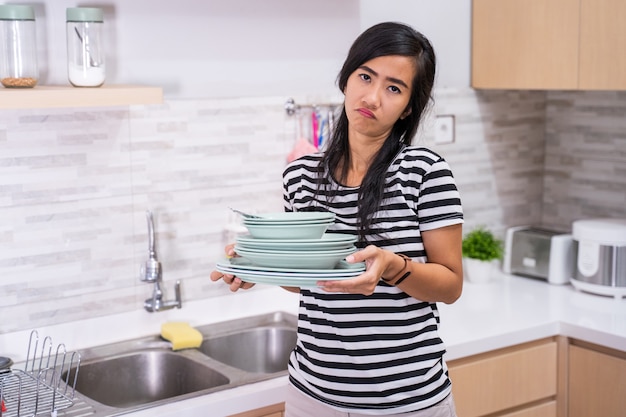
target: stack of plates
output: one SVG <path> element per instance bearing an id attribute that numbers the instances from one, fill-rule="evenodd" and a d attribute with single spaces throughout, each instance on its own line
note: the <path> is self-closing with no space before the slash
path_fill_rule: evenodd
<path id="1" fill-rule="evenodd" d="M 333 213 L 321 212 L 280 212 L 263 214 L 256 218 L 243 218 L 243 224 L 253 237 L 261 239 L 320 239 L 327 229 L 334 221 L 335 216 Z"/>
<path id="2" fill-rule="evenodd" d="M 365 269 L 364 263 L 349 264 L 343 259 L 356 251 L 354 236 L 336 233 L 326 233 L 327 228 L 333 223 L 335 217 L 333 213 L 313 212 L 284 212 L 263 214 L 255 218 L 244 218 L 243 223 L 251 234 L 237 237 L 235 251 L 240 257 L 223 260 L 217 263 L 216 269 L 223 273 L 235 275 L 248 282 L 290 286 L 315 286 L 317 281 L 347 279 L 361 274 Z"/>
<path id="3" fill-rule="evenodd" d="M 317 239 L 258 239 L 251 236 L 241 236 L 236 239 L 235 252 L 258 266 L 265 267 L 270 267 L 304 269 L 332 269 L 343 259 L 357 250 L 354 244 L 356 240 L 353 236 L 339 234 L 328 233 Z"/>

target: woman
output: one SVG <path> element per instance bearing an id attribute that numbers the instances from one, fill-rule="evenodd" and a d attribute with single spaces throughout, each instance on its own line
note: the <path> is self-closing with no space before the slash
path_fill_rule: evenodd
<path id="1" fill-rule="evenodd" d="M 459 194 L 448 164 L 437 154 L 425 148 L 409 146 L 431 97 L 435 73 L 435 54 L 428 40 L 410 27 L 396 23 L 382 23 L 367 30 L 356 39 L 338 77 L 338 85 L 345 97 L 344 107 L 325 152 L 305 156 L 289 164 L 283 174 L 285 207 L 286 211 L 327 211 L 335 213 L 336 220 L 330 231 L 357 235 L 359 251 L 346 258 L 348 262 L 366 262 L 366 272 L 348 280 L 319 282 L 315 288 L 287 288 L 300 293 L 298 340 L 289 362 L 290 385 L 286 406 L 286 417 L 352 416 L 373 415 L 396 416 L 456 416 L 444 356 L 445 348 L 437 333 L 439 320 L 436 302 L 452 303 L 461 295 L 463 281 L 461 247 L 463 217 Z M 236 277 L 213 271 L 211 280 L 223 279 L 234 291 L 252 286 Z M 235 254 L 229 245 L 227 254 Z"/>

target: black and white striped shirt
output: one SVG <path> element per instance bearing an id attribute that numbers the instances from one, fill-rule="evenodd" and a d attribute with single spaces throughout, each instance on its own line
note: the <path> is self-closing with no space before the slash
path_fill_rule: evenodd
<path id="1" fill-rule="evenodd" d="M 436 304 L 415 299 L 394 286 L 379 282 L 373 295 L 328 293 L 316 288 L 301 288 L 298 324 L 298 341 L 289 363 L 290 381 L 301 391 L 341 411 L 378 415 L 416 411 L 433 405 L 445 398 L 452 390 L 443 356 L 446 348 L 438 335 L 439 316 Z M 371 243 L 394 252 L 406 254 L 419 263 L 427 261 L 420 232 L 464 222 L 459 194 L 447 161 L 426 148 L 406 147 L 398 155 L 387 171 L 385 192 L 381 206 L 372 223 L 375 232 L 369 238 Z M 311 154 L 290 163 L 283 173 L 285 206 L 287 211 L 327 211 L 335 213 L 337 219 L 329 231 L 356 235 L 358 187 L 348 187 L 332 184 L 339 191 L 331 198 L 316 194 L 317 167 L 322 154 Z"/>

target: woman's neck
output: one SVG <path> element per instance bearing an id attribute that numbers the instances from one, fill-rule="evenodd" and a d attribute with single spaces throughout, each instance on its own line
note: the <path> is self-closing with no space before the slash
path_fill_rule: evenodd
<path id="1" fill-rule="evenodd" d="M 344 179 L 345 185 L 353 187 L 358 186 L 361 184 L 375 157 L 384 142 L 384 139 L 379 140 L 370 138 L 359 137 L 359 135 L 350 135 L 349 144 L 350 159 L 346 177 Z"/>

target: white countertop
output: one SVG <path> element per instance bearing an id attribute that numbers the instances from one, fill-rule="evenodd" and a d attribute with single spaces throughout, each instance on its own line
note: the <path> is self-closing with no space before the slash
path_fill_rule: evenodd
<path id="1" fill-rule="evenodd" d="M 555 335 L 564 335 L 626 352 L 626 300 L 578 292 L 569 285 L 557 286 L 541 281 L 519 277 L 502 275 L 490 282 L 482 284 L 465 283 L 462 297 L 452 305 L 440 304 L 441 320 L 440 334 L 447 347 L 446 359 L 451 360 Z M 298 296 L 278 288 L 257 288 L 252 290 L 212 299 L 186 303 L 182 309 L 153 314 L 147 313 L 139 308 L 134 312 L 75 322 L 38 329 L 40 337 L 51 336 L 55 343 L 64 342 L 68 349 L 72 350 L 159 333 L 161 323 L 172 320 L 184 320 L 195 326 L 276 311 L 282 311 L 297 314 Z M 158 407 L 160 416 L 196 416 L 199 410 L 210 410 L 213 417 L 225 416 L 283 401 L 287 377 L 282 377 Z M 17 362 L 24 360 L 30 331 L 0 335 L 0 352 Z M 156 412 L 154 408 L 129 414 L 136 417 L 151 416 Z"/>

